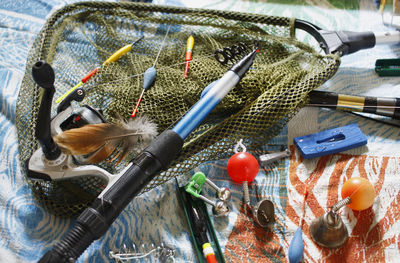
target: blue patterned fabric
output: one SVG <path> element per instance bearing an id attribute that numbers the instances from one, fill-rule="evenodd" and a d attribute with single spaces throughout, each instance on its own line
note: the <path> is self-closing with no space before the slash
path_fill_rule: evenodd
<path id="1" fill-rule="evenodd" d="M 50 13 L 64 5 L 78 1 L 72 0 L 1 0 L 0 5 L 0 184 L 0 262 L 35 262 L 62 237 L 65 232 L 73 225 L 73 220 L 58 218 L 48 213 L 34 200 L 30 190 L 22 174 L 18 158 L 18 144 L 15 122 L 15 111 L 19 88 L 25 69 L 25 63 L 31 44 Z M 175 194 L 176 184 L 172 181 L 164 185 L 158 187 L 132 201 L 102 238 L 91 245 L 84 253 L 78 262 L 112 262 L 108 254 L 110 250 L 121 249 L 124 244 L 131 246 L 135 244 L 137 250 L 150 250 L 150 244 L 158 245 L 163 243 L 176 249 L 176 262 L 195 262 L 196 260 L 184 215 Z M 276 0 L 271 3 L 232 0 L 226 1 L 164 0 L 153 3 L 253 12 L 300 18 L 313 22 L 324 28 L 361 31 L 368 30 L 384 31 L 379 15 L 373 11 L 372 1 L 361 0 L 359 9 L 368 10 L 360 13 L 358 9 L 345 11 L 322 0 L 318 7 L 280 4 Z M 378 155 L 384 152 L 391 156 L 398 156 L 399 145 L 397 133 L 387 127 L 340 112 L 327 111 L 318 109 L 309 109 L 301 112 L 282 132 L 272 143 L 285 145 L 292 144 L 291 138 L 325 129 L 344 125 L 357 121 L 359 125 L 368 135 L 370 152 Z M 399 49 L 398 45 L 391 48 L 381 47 L 343 58 L 342 66 L 337 75 L 322 88 L 337 92 L 379 96 L 400 96 L 400 92 L 396 86 L 400 81 L 395 78 L 378 78 L 373 71 L 374 61 L 378 58 L 398 57 Z M 277 220 L 282 223 L 276 225 L 278 241 L 287 253 L 288 241 L 287 237 L 292 235 L 298 226 L 286 226 L 285 222 L 286 192 L 286 176 L 289 160 L 261 171 L 255 180 L 262 195 L 256 197 L 255 188 L 251 190 L 252 203 L 256 203 L 258 197 L 269 198 L 276 204 Z M 226 172 L 226 159 L 204 164 L 200 167 L 219 187 L 228 186 L 233 192 L 232 211 L 226 219 L 213 219 L 223 252 L 232 232 L 237 231 L 237 222 L 241 207 L 242 191 L 241 186 L 231 183 Z M 189 175 L 185 175 L 178 179 L 184 185 Z M 212 196 L 214 192 L 207 190 L 205 195 Z M 146 262 L 158 262 L 157 258 L 153 258 Z M 238 261 L 241 257 L 236 260 L 232 256 L 230 261 Z"/>

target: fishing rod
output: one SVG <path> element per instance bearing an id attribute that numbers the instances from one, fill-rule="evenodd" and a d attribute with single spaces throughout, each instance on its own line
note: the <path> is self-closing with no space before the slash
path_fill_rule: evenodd
<path id="1" fill-rule="evenodd" d="M 309 93 L 309 103 L 305 106 L 323 107 L 341 110 L 346 111 L 352 111 L 368 113 L 389 117 L 393 119 L 400 120 L 400 98 L 390 97 L 357 96 L 341 94 L 336 93 L 332 92 L 320 91 L 314 90 Z"/>
<path id="2" fill-rule="evenodd" d="M 39 260 L 39 262 L 74 262 L 86 249 L 92 242 L 104 235 L 110 226 L 132 199 L 141 192 L 144 187 L 161 171 L 167 169 L 169 165 L 181 151 L 184 141 L 194 129 L 198 127 L 204 119 L 242 78 L 252 65 L 256 55 L 256 50 L 253 50 L 223 75 L 213 86 L 177 123 L 172 129 L 167 129 L 152 141 L 150 145 L 128 164 L 126 168 L 112 178 L 108 185 L 94 201 L 91 206 L 85 209 L 77 219 L 74 227 Z M 39 116 L 37 133 L 45 134 L 40 141 L 41 148 L 37 150 L 43 153 L 42 159 L 45 166 L 53 165 L 54 170 L 63 170 L 65 158 L 50 135 L 50 111 L 46 115 Z M 32 72 L 35 81 L 44 91 L 46 101 L 41 100 L 45 108 L 49 108 L 54 92 L 54 72 L 49 64 L 43 62 L 39 62 L 34 65 Z M 85 165 L 76 168 L 85 170 Z"/>
<path id="3" fill-rule="evenodd" d="M 400 42 L 400 31 L 393 31 L 381 33 L 375 33 L 371 31 L 362 32 L 344 31 L 333 31 L 325 30 L 316 25 L 301 19 L 295 19 L 295 28 L 306 31 L 314 37 L 326 54 L 337 54 L 340 56 L 348 55 L 360 50 L 372 48 L 377 45 L 390 44 L 395 44 Z"/>

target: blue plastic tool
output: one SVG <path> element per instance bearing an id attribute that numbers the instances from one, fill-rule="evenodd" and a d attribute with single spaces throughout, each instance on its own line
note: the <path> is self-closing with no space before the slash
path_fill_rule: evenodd
<path id="1" fill-rule="evenodd" d="M 300 262 L 303 256 L 303 245 L 302 230 L 300 226 L 295 233 L 293 238 L 290 244 L 289 249 L 288 255 L 290 263 L 296 263 Z"/>
<path id="2" fill-rule="evenodd" d="M 352 124 L 345 126 L 336 128 L 308 135 L 298 137 L 294 138 L 294 143 L 298 148 L 302 156 L 307 159 L 323 156 L 340 152 L 355 148 L 367 144 L 367 139 L 360 129 L 357 124 Z"/>

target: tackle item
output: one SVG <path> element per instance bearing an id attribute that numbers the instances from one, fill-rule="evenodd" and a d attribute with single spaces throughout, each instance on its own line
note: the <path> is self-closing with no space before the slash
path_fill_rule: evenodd
<path id="1" fill-rule="evenodd" d="M 216 259 L 213 248 L 209 242 L 207 234 L 208 233 L 207 229 L 204 215 L 202 211 L 195 206 L 191 205 L 187 207 L 190 220 L 191 221 L 189 221 L 193 230 L 197 245 L 200 246 L 201 250 L 203 251 L 203 255 L 206 259 L 208 263 L 213 263 L 217 262 Z M 192 198 L 189 196 L 187 196 L 187 198 Z"/>
<path id="2" fill-rule="evenodd" d="M 262 155 L 259 156 L 260 164 L 263 166 L 267 166 L 267 165 L 279 160 L 290 156 L 290 150 L 286 149 L 285 151 L 277 152 L 270 153 Z"/>
<path id="3" fill-rule="evenodd" d="M 149 89 L 154 83 L 156 76 L 157 72 L 155 66 L 156 64 L 166 39 L 169 31 L 171 27 L 171 25 L 169 25 L 164 37 L 157 55 L 154 61 L 153 66 L 148 68 L 145 72 L 143 78 L 143 88 L 136 105 L 134 110 L 131 116 L 134 117 L 136 116 L 138 109 L 139 106 L 143 98 L 145 91 Z"/>
<path id="4" fill-rule="evenodd" d="M 226 68 L 216 61 L 213 53 L 215 49 L 230 46 L 238 42 L 249 43 L 256 39 L 261 51 L 257 56 L 257 68 L 249 72 L 240 83 L 186 141 L 183 151 L 167 171 L 159 174 L 145 187 L 146 191 L 198 166 L 206 161 L 229 158 L 231 149 L 240 138 L 252 141 L 247 150 L 254 151 L 278 134 L 284 126 L 304 104 L 309 92 L 319 87 L 336 73 L 340 63 L 339 54 L 324 56 L 306 44 L 295 39 L 295 32 L 305 28 L 321 38 L 326 31 L 292 18 L 206 9 L 192 9 L 133 2 L 81 2 L 65 6 L 51 14 L 31 48 L 24 77 L 19 92 L 16 113 L 16 122 L 19 144 L 19 156 L 21 167 L 26 168 L 26 163 L 38 147 L 35 133 L 42 90 L 36 86 L 31 75 L 31 66 L 39 60 L 50 62 L 57 74 L 56 98 L 68 91 L 82 71 L 89 71 L 132 40 L 144 36 L 134 47 L 128 56 L 124 56 L 116 63 L 110 63 L 98 74 L 85 84 L 86 95 L 82 103 L 103 111 L 104 117 L 111 123 L 115 123 L 118 115 L 127 120 L 130 115 L 142 90 L 139 84 L 148 65 L 153 63 L 165 35 L 167 25 L 172 25 L 157 63 L 157 83 L 140 106 L 140 111 L 156 123 L 160 131 L 169 127 L 196 103 L 204 87 L 216 80 L 225 72 Z M 102 190 L 106 183 L 91 176 L 66 181 L 62 183 L 36 180 L 28 180 L 32 193 L 44 208 L 54 214 L 64 217 L 77 216 Z M 190 62 L 190 78 L 182 79 L 182 69 L 185 63 L 182 59 L 182 48 L 186 43 L 189 35 L 196 36 L 196 54 Z M 130 161 L 124 160 L 117 166 L 113 163 L 100 164 L 111 174 L 119 173 Z M 338 41 L 318 40 L 336 46 Z M 25 176 L 28 169 L 23 169 Z"/>
<path id="5" fill-rule="evenodd" d="M 223 49 L 219 49 L 215 50 L 214 55 L 215 59 L 220 63 L 223 65 L 225 65 L 229 63 L 234 63 L 236 62 L 247 53 L 251 50 L 245 43 L 241 42 L 237 43 L 239 44 L 235 44 L 230 47 L 224 47 Z M 256 42 L 255 45 L 257 45 Z"/>
<path id="6" fill-rule="evenodd" d="M 103 123 L 89 124 L 82 127 L 67 130 L 55 136 L 54 139 L 63 152 L 72 155 L 84 155 L 88 156 L 82 163 L 98 163 L 107 159 L 110 162 L 116 160 L 116 166 L 134 149 L 138 151 L 145 148 L 157 135 L 157 125 L 145 116 L 140 116 L 127 122 L 120 120 L 117 124 Z"/>
<path id="7" fill-rule="evenodd" d="M 229 201 L 231 197 L 231 194 L 229 189 L 225 187 L 220 188 L 209 179 L 208 179 L 204 173 L 200 172 L 196 172 L 191 178 L 189 183 L 185 186 L 185 190 L 196 197 L 196 195 L 200 193 L 204 184 L 208 184 L 209 185 L 217 191 L 217 195 L 220 200 L 225 201 Z"/>
<path id="8" fill-rule="evenodd" d="M 216 234 L 206 207 L 203 201 L 199 199 L 192 197 L 183 187 L 179 187 L 177 179 L 175 179 L 177 187 L 177 193 L 185 214 L 187 220 L 195 251 L 198 259 L 200 263 L 207 262 L 220 262 L 224 263 L 225 261 L 224 257 L 217 238 Z M 211 249 L 213 250 L 214 256 L 212 256 Z M 203 247 L 202 244 L 207 244 Z M 215 259 L 217 261 L 211 261 Z"/>
<path id="9" fill-rule="evenodd" d="M 36 135 L 42 147 L 35 151 L 27 164 L 28 170 L 28 177 L 33 179 L 54 180 L 63 180 L 69 178 L 73 178 L 87 176 L 96 176 L 101 178 L 106 183 L 112 179 L 113 175 L 98 167 L 94 166 L 80 166 L 89 162 L 97 162 L 99 157 L 107 157 L 110 153 L 114 151 L 113 147 L 120 146 L 122 147 L 121 151 L 117 151 L 115 158 L 123 158 L 131 147 L 132 141 L 127 140 L 128 136 L 134 143 L 138 144 L 138 138 L 140 137 L 149 141 L 156 135 L 156 127 L 151 127 L 151 134 L 147 129 L 145 138 L 137 134 L 137 130 L 130 134 L 132 130 L 121 128 L 114 124 L 107 124 L 99 111 L 85 105 L 76 111 L 72 110 L 71 101 L 76 100 L 81 101 L 85 93 L 79 88 L 69 94 L 59 106 L 57 114 L 50 122 L 50 112 L 51 106 L 53 85 L 55 77 L 52 67 L 44 61 L 38 61 L 32 68 L 32 75 L 36 83 L 44 89 L 44 94 L 39 111 L 42 117 L 40 118 L 36 127 Z M 149 126 L 140 119 L 135 119 L 135 126 L 139 126 L 142 130 Z M 98 130 L 105 127 L 108 129 L 101 131 Z M 122 143 L 119 142 L 121 135 L 123 139 Z M 64 151 L 58 153 L 59 148 Z M 93 155 L 83 156 L 81 156 L 93 153 Z M 64 152 L 67 148 L 68 153 Z M 106 156 L 103 156 L 104 151 Z"/>
<path id="10" fill-rule="evenodd" d="M 230 193 L 229 189 L 225 188 L 221 189 L 219 188 L 206 177 L 204 173 L 200 172 L 196 172 L 191 178 L 189 182 L 185 187 L 185 191 L 195 197 L 200 199 L 214 207 L 212 210 L 214 215 L 219 216 L 226 216 L 229 212 L 229 208 L 226 203 L 230 198 Z M 218 193 L 219 201 L 215 202 L 210 200 L 201 194 L 202 188 L 205 183 L 214 185 L 213 189 L 217 189 Z"/>
<path id="11" fill-rule="evenodd" d="M 323 247 L 332 248 L 337 248 L 342 246 L 347 241 L 348 237 L 348 233 L 347 229 L 338 213 L 338 210 L 345 205 L 347 200 L 345 199 L 338 202 L 332 207 L 322 216 L 312 221 L 310 228 L 310 233 L 311 237 L 315 243 Z"/>
<path id="12" fill-rule="evenodd" d="M 331 108 L 346 111 L 351 111 L 362 112 L 385 116 L 395 119 L 400 120 L 400 98 L 363 96 L 357 96 L 334 93 L 335 92 L 318 91 L 314 90 L 309 93 L 309 102 L 306 106 L 311 106 Z"/>
<path id="13" fill-rule="evenodd" d="M 152 243 L 148 249 L 144 244 L 140 247 L 138 247 L 134 244 L 130 247 L 123 243 L 122 249 L 118 251 L 113 250 L 109 252 L 109 257 L 117 262 L 132 262 L 144 260 L 149 259 L 154 259 L 158 262 L 165 263 L 174 263 L 175 259 L 174 257 L 175 251 L 173 248 L 166 246 L 163 242 L 162 244 L 156 246 Z"/>
<path id="14" fill-rule="evenodd" d="M 400 76 L 400 59 L 396 58 L 397 59 L 377 59 L 375 63 L 375 71 L 378 75 L 382 77 L 391 76 Z"/>
<path id="15" fill-rule="evenodd" d="M 194 45 L 194 40 L 193 36 L 189 36 L 188 40 L 187 41 L 186 51 L 185 56 L 185 60 L 186 62 L 184 72 L 184 77 L 187 78 L 188 73 L 189 69 L 189 65 L 192 58 L 192 54 Z"/>
<path id="16" fill-rule="evenodd" d="M 103 63 L 101 67 L 98 67 L 91 71 L 84 77 L 81 80 L 81 81 L 55 101 L 58 103 L 65 99 L 68 95 L 74 91 L 85 83 L 98 73 L 101 68 L 107 66 L 108 64 L 116 61 L 121 57 L 130 51 L 131 51 L 132 47 L 138 43 L 139 41 L 143 39 L 143 36 L 131 44 L 125 46 L 119 49 L 106 60 Z"/>
<path id="17" fill-rule="evenodd" d="M 359 177 L 352 177 L 343 184 L 341 191 L 341 195 L 343 199 L 350 198 L 349 203 L 346 205 L 353 210 L 361 211 L 371 207 L 374 201 L 375 197 L 375 191 L 373 186 L 367 179 Z"/>
<path id="18" fill-rule="evenodd" d="M 308 193 L 307 189 L 305 189 L 304 194 L 304 196 L 302 208 L 302 215 L 300 219 L 299 226 L 295 233 L 293 238 L 291 242 L 290 243 L 288 255 L 289 261 L 291 263 L 296 263 L 300 262 L 303 257 L 303 251 L 304 247 L 303 240 L 302 234 L 303 235 L 302 229 L 303 221 L 304 221 L 305 209 L 306 200 Z"/>
<path id="19" fill-rule="evenodd" d="M 231 193 L 229 189 L 230 188 L 224 187 L 220 188 L 210 180 L 207 177 L 205 183 L 209 185 L 217 191 L 217 195 L 220 200 L 225 201 L 229 201 L 231 198 Z"/>
<path id="20" fill-rule="evenodd" d="M 249 196 L 248 183 L 250 183 L 254 180 L 258 173 L 259 169 L 258 160 L 251 154 L 246 152 L 246 148 L 242 142 L 243 142 L 242 138 L 236 145 L 234 150 L 235 154 L 228 160 L 227 166 L 227 170 L 228 174 L 233 181 L 237 183 L 241 183 L 243 187 L 244 199 L 244 203 L 248 206 L 250 206 L 250 200 Z M 241 152 L 239 152 L 239 148 L 243 148 Z"/>
<path id="21" fill-rule="evenodd" d="M 310 233 L 312 238 L 318 245 L 329 248 L 336 248 L 341 246 L 348 240 L 348 231 L 339 214 L 337 213 L 340 208 L 347 205 L 352 209 L 357 210 L 363 210 L 372 206 L 375 196 L 375 192 L 373 186 L 367 179 L 355 177 L 348 180 L 343 184 L 342 191 L 342 200 L 338 202 L 333 206 L 322 216 L 313 221 L 310 226 Z"/>
<path id="22" fill-rule="evenodd" d="M 341 31 L 333 31 L 325 30 L 316 25 L 300 19 L 295 19 L 295 28 L 303 30 L 311 34 L 318 42 L 326 54 L 337 54 L 340 56 L 348 55 L 360 50 L 372 48 L 377 45 L 386 44 L 395 44 L 400 42 L 400 32 L 396 31 L 380 33 L 375 33 L 371 31 L 363 32 Z"/>
<path id="23" fill-rule="evenodd" d="M 39 86 L 43 88 L 43 94 L 39 111 L 40 117 L 36 126 L 35 135 L 40 144 L 40 148 L 32 155 L 27 164 L 28 168 L 28 176 L 31 178 L 43 179 L 47 180 L 56 179 L 60 179 L 65 176 L 66 168 L 66 163 L 70 163 L 73 170 L 76 166 L 72 158 L 65 155 L 54 141 L 52 137 L 52 131 L 56 132 L 66 126 L 68 129 L 71 125 L 71 122 L 65 121 L 65 114 L 61 114 L 51 122 L 51 103 L 55 90 L 54 86 L 55 76 L 53 69 L 50 65 L 43 61 L 37 61 L 32 68 L 32 76 L 34 80 Z M 64 111 L 68 111 L 68 115 L 73 110 L 67 110 L 71 107 L 67 107 Z M 78 115 L 76 115 L 72 121 L 76 120 Z M 78 94 L 79 90 L 76 91 Z M 76 126 L 77 122 L 74 123 Z M 51 126 L 55 127 L 52 129 Z"/>
<path id="24" fill-rule="evenodd" d="M 274 216 L 275 212 L 274 211 L 274 205 L 271 201 L 267 199 L 264 199 L 260 201 L 253 207 L 252 211 L 254 218 L 255 222 L 260 226 L 264 228 L 268 227 L 270 225 L 275 221 Z"/>
<path id="25" fill-rule="evenodd" d="M 44 255 L 39 262 L 43 263 L 48 262 L 73 262 L 82 254 L 91 243 L 105 234 L 110 226 L 132 199 L 141 192 L 146 185 L 150 182 L 157 173 L 167 169 L 170 164 L 182 150 L 183 143 L 186 138 L 203 120 L 208 114 L 241 79 L 246 73 L 252 65 L 256 55 L 255 50 L 245 57 L 224 74 L 208 93 L 197 102 L 182 118 L 172 129 L 166 129 L 157 137 L 152 141 L 150 145 L 134 158 L 124 170 L 110 181 L 107 186 L 89 207 L 85 209 L 77 219 L 74 227 L 64 236 L 62 240 L 55 244 L 53 248 Z"/>
<path id="26" fill-rule="evenodd" d="M 254 207 L 250 204 L 250 200 L 248 187 L 248 183 L 250 183 L 254 180 L 258 173 L 259 168 L 258 161 L 254 156 L 246 152 L 246 148 L 243 144 L 241 139 L 236 145 L 234 150 L 235 154 L 228 160 L 227 166 L 227 170 L 228 174 L 233 181 L 237 183 L 242 183 L 243 187 L 244 197 L 244 203 L 247 209 L 251 207 L 255 222 L 262 227 L 267 227 L 270 223 L 274 222 L 274 206 L 271 201 L 266 199 L 259 202 Z M 239 148 L 243 148 L 241 152 L 239 152 Z"/>
<path id="27" fill-rule="evenodd" d="M 336 128 L 308 135 L 296 137 L 293 139 L 294 143 L 297 147 L 304 158 L 308 159 L 337 153 L 351 149 L 362 146 L 367 144 L 367 139 L 360 129 L 357 124 L 352 124 L 345 126 Z"/>

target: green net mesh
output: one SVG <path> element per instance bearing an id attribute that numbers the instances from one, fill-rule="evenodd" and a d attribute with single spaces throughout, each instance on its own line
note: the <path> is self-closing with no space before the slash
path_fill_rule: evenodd
<path id="1" fill-rule="evenodd" d="M 67 6 L 52 15 L 37 38 L 31 50 L 17 105 L 17 120 L 20 160 L 26 170 L 26 163 L 38 146 L 34 133 L 40 100 L 41 89 L 35 85 L 31 75 L 31 67 L 37 60 L 44 60 L 51 64 L 56 74 L 56 89 L 55 100 L 76 84 L 88 72 L 98 66 L 117 50 L 144 35 L 144 39 L 132 48 L 130 52 L 117 61 L 102 68 L 97 75 L 83 86 L 87 93 L 82 103 L 102 109 L 108 122 L 113 122 L 118 114 L 128 120 L 142 90 L 143 73 L 154 62 L 168 27 L 171 27 L 156 64 L 157 76 L 154 86 L 146 92 L 139 110 L 140 114 L 146 115 L 157 124 L 159 133 L 174 124 L 199 98 L 204 87 L 222 76 L 229 68 L 218 63 L 213 55 L 215 50 L 241 42 L 250 45 L 258 39 L 260 50 L 251 69 L 236 87 L 222 101 L 199 128 L 195 130 L 185 142 L 182 152 L 168 170 L 158 174 L 147 187 L 146 191 L 207 161 L 229 157 L 238 139 L 244 139 L 248 151 L 254 151 L 278 134 L 282 128 L 305 102 L 308 93 L 319 86 L 334 75 L 340 63 L 339 57 L 321 55 L 308 46 L 294 38 L 294 19 L 233 12 L 158 6 L 139 3 L 117 3 L 85 2 Z M 95 176 L 86 176 L 80 178 L 54 182 L 27 179 L 34 195 L 45 208 L 59 216 L 72 216 L 81 212 L 106 186 L 107 182 Z M 186 42 L 189 35 L 195 36 L 195 45 L 188 78 L 183 77 Z M 127 165 L 126 161 L 116 165 L 112 163 L 99 164 L 113 174 Z M 53 116 L 57 104 L 53 100 Z"/>

